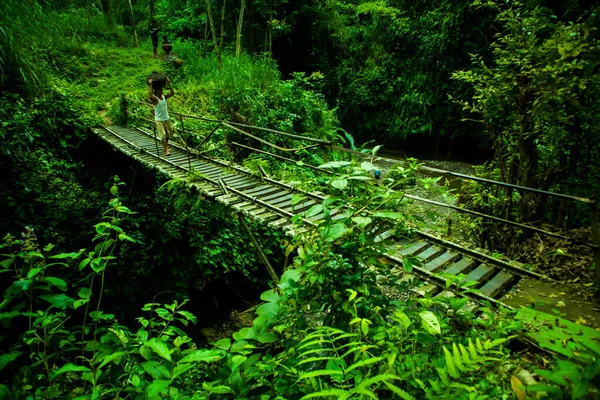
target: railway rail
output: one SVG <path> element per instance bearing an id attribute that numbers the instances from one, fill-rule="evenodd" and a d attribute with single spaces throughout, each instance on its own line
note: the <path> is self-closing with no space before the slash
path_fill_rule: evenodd
<path id="1" fill-rule="evenodd" d="M 326 198 L 319 194 L 301 191 L 286 183 L 277 181 L 266 176 L 258 177 L 247 169 L 229 162 L 209 157 L 199 152 L 187 149 L 176 144 L 170 144 L 171 154 L 167 157 L 151 132 L 139 128 L 133 129 L 116 126 L 93 129 L 97 136 L 130 157 L 160 170 L 168 176 L 185 180 L 188 185 L 243 214 L 277 229 L 282 229 L 292 234 L 304 232 L 324 217 L 323 213 L 308 217 L 306 213 L 311 207 L 322 202 Z M 391 235 L 381 234 L 380 239 L 389 251 L 382 255 L 397 266 L 401 266 L 403 258 L 410 257 L 417 261 L 412 272 L 428 282 L 416 290 L 422 295 L 433 297 L 466 296 L 478 303 L 487 302 L 496 307 L 502 306 L 512 308 L 503 303 L 503 296 L 513 288 L 525 277 L 536 279 L 550 279 L 544 276 L 525 269 L 516 263 L 499 260 L 482 253 L 419 231 L 415 237 L 398 240 Z M 478 291 L 465 290 L 456 284 L 446 287 L 447 275 L 466 275 L 462 282 L 472 281 L 477 283 L 471 287 Z M 333 221 L 349 215 L 350 210 L 338 209 L 330 212 Z M 291 218 L 299 214 L 304 224 L 301 228 L 292 223 Z M 197 173 L 200 180 L 195 182 L 188 179 L 191 171 Z M 468 307 L 474 308 L 476 303 L 469 303 Z"/>

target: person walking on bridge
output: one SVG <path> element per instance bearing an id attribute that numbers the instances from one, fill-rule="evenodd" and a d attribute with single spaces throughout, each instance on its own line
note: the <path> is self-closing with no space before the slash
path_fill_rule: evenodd
<path id="1" fill-rule="evenodd" d="M 162 87 L 153 88 L 153 81 L 150 77 L 148 80 L 149 90 L 149 99 L 154 106 L 156 131 L 158 137 L 160 138 L 166 155 L 170 155 L 168 148 L 168 139 L 174 135 L 174 129 L 168 113 L 166 100 L 175 95 L 175 93 L 171 85 L 170 79 L 166 76 L 166 82 L 170 90 L 169 94 L 163 95 Z"/>

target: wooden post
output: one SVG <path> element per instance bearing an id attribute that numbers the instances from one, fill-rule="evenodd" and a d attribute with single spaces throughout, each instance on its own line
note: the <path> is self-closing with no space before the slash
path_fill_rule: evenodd
<path id="1" fill-rule="evenodd" d="M 156 123 L 153 123 L 153 131 L 156 148 L 156 154 L 159 159 L 161 159 L 160 157 L 158 143 L 156 132 Z"/>
<path id="2" fill-rule="evenodd" d="M 181 125 L 181 129 L 183 132 L 183 136 L 184 142 L 186 149 L 187 156 L 188 162 L 188 168 L 191 173 L 191 162 L 190 153 L 187 141 L 187 137 L 184 126 L 183 116 L 179 115 Z"/>
<path id="3" fill-rule="evenodd" d="M 125 92 L 122 92 L 121 95 L 121 122 L 124 127 L 127 126 L 129 118 L 128 107 L 128 101 Z"/>
<path id="4" fill-rule="evenodd" d="M 247 232 L 261 260 L 266 267 L 271 277 L 275 284 L 279 284 L 279 279 L 277 275 L 268 260 L 266 256 L 261 247 L 248 226 L 245 221 L 244 215 L 240 213 L 239 218 L 240 222 Z"/>
<path id="5" fill-rule="evenodd" d="M 594 203 L 590 203 L 591 219 L 591 225 L 592 243 L 596 246 L 593 250 L 593 261 L 595 265 L 596 281 L 597 288 L 600 288 L 600 233 L 598 209 L 597 201 L 592 202 Z"/>

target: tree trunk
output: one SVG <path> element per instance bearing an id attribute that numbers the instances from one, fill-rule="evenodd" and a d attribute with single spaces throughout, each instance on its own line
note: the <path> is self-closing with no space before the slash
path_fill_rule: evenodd
<path id="1" fill-rule="evenodd" d="M 135 46 L 137 47 L 138 45 L 138 39 L 135 25 L 136 25 L 134 16 L 132 4 L 131 0 L 129 0 L 129 7 L 131 15 L 131 20 L 134 37 Z"/>
<path id="2" fill-rule="evenodd" d="M 216 32 L 214 24 L 210 2 L 210 0 L 205 0 L 205 3 L 207 8 L 207 12 L 210 24 L 213 40 L 215 51 L 217 58 L 219 71 L 220 70 L 222 69 L 222 63 L 220 51 L 216 36 Z"/>
<path id="3" fill-rule="evenodd" d="M 155 8 L 155 1 L 157 0 L 150 0 L 149 3 L 149 18 L 151 22 L 154 18 Z"/>
<path id="4" fill-rule="evenodd" d="M 224 27 L 225 21 L 225 20 L 226 0 L 223 0 L 222 14 L 221 17 L 221 26 L 220 37 L 219 50 L 222 55 L 222 50 L 224 41 L 225 31 Z"/>
<path id="5" fill-rule="evenodd" d="M 207 44 L 209 35 L 208 22 L 208 16 L 207 14 L 207 19 L 205 20 L 205 24 L 204 43 L 203 48 L 201 56 L 203 58 L 205 57 L 207 48 Z"/>
<path id="6" fill-rule="evenodd" d="M 242 34 L 243 18 L 245 6 L 245 0 L 241 0 L 240 10 L 239 17 L 237 25 L 236 42 L 236 56 L 238 59 L 241 55 L 241 38 Z"/>
<path id="7" fill-rule="evenodd" d="M 253 0 L 247 0 L 248 14 L 248 34 L 247 32 L 248 38 L 247 36 L 248 44 L 248 53 L 253 57 L 256 53 L 254 44 L 253 29 Z"/>

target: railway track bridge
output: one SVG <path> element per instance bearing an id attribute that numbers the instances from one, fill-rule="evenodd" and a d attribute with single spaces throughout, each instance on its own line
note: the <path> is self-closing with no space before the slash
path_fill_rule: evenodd
<path id="1" fill-rule="evenodd" d="M 159 170 L 172 179 L 180 179 L 189 186 L 242 214 L 276 229 L 282 229 L 291 234 L 301 234 L 314 227 L 324 218 L 324 211 L 314 213 L 315 207 L 326 199 L 326 194 L 303 191 L 292 185 L 272 178 L 261 168 L 260 177 L 243 166 L 210 154 L 225 146 L 274 158 L 279 161 L 293 163 L 331 175 L 331 170 L 303 163 L 281 154 L 289 154 L 319 146 L 350 153 L 357 157 L 364 156 L 362 153 L 334 146 L 328 141 L 249 125 L 175 113 L 170 113 L 178 119 L 178 143 L 169 143 L 171 155 L 166 156 L 150 125 L 152 121 L 142 116 L 136 116 L 137 126 L 130 124 L 126 127 L 113 125 L 94 129 L 94 133 L 116 149 L 136 160 Z M 382 255 L 401 271 L 403 258 L 408 257 L 417 261 L 411 272 L 426 282 L 415 291 L 424 296 L 468 296 L 473 301 L 469 303 L 473 308 L 482 302 L 504 307 L 504 296 L 522 282 L 549 278 L 525 268 L 517 262 L 498 259 L 476 249 L 468 248 L 425 232 L 417 231 L 413 237 L 397 237 L 388 231 L 374 233 L 386 250 Z M 576 202 L 588 204 L 591 217 L 592 239 L 584 244 L 594 249 L 596 266 L 600 264 L 597 206 L 595 200 L 542 191 L 426 167 L 419 167 L 427 174 L 441 174 L 460 179 L 470 179 Z M 405 193 L 406 198 L 436 207 L 443 207 L 474 215 L 488 221 L 499 222 L 551 236 L 562 237 L 559 233 L 549 231 Z M 195 149 L 190 146 L 193 122 L 216 125 L 209 133 L 200 139 Z M 456 285 L 446 286 L 448 275 L 466 274 L 463 282 L 476 282 L 467 291 Z M 269 141 L 274 135 L 298 141 L 303 145 L 293 149 L 281 147 Z M 347 218 L 354 211 L 340 208 L 330 212 L 332 220 Z M 250 139 L 244 144 L 227 139 L 227 131 Z M 292 219 L 301 220 L 302 224 L 293 223 Z M 128 113 L 131 122 L 134 113 Z M 408 279 L 405 274 L 398 279 Z M 256 143 L 256 148 L 247 143 Z"/>

